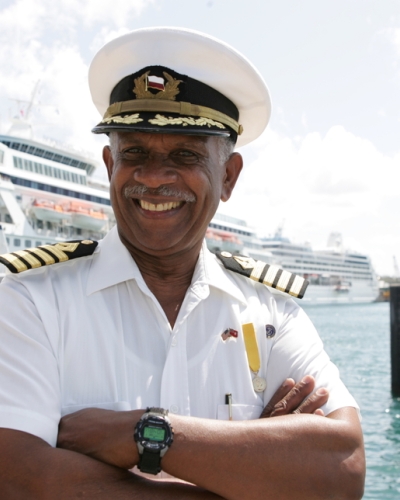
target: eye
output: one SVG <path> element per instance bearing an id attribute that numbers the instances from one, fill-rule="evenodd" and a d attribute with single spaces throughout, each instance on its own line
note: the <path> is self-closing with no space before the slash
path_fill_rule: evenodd
<path id="1" fill-rule="evenodd" d="M 189 164 L 197 163 L 199 160 L 199 155 L 196 153 L 190 150 L 185 150 L 181 150 L 175 151 L 172 156 L 176 162 L 182 163 Z"/>
<path id="2" fill-rule="evenodd" d="M 142 153 L 144 152 L 142 148 L 138 147 L 132 147 L 123 151 L 124 154 L 131 153 L 133 154 Z"/>
<path id="3" fill-rule="evenodd" d="M 133 159 L 142 156 L 144 156 L 146 153 L 143 148 L 139 147 L 131 147 L 126 149 L 125 149 L 120 152 L 120 157 L 124 159 Z"/>

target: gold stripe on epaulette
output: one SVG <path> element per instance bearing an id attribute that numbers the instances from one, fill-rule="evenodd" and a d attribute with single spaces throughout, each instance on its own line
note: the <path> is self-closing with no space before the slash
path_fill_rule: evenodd
<path id="1" fill-rule="evenodd" d="M 289 294 L 293 296 L 298 297 L 299 294 L 304 283 L 304 279 L 299 276 L 296 276 L 290 290 L 289 289 Z"/>
<path id="2" fill-rule="evenodd" d="M 268 270 L 265 277 L 264 278 L 263 283 L 268 285 L 271 286 L 272 286 L 273 283 L 279 270 L 281 269 L 279 266 L 275 265 L 271 265 Z"/>
<path id="3" fill-rule="evenodd" d="M 40 249 L 42 248 L 40 247 L 36 248 L 33 248 L 30 252 L 38 257 L 39 257 L 44 261 L 45 265 L 50 265 L 55 263 L 56 262 L 54 258 L 46 252 Z"/>
<path id="4" fill-rule="evenodd" d="M 32 268 L 36 268 L 41 267 L 42 263 L 29 252 L 29 251 L 24 250 L 22 251 L 15 252 L 20 256 L 23 257 L 25 261 L 26 261 L 30 264 Z"/>
<path id="5" fill-rule="evenodd" d="M 265 269 L 266 264 L 261 261 L 256 261 L 253 270 L 250 275 L 250 278 L 258 282 L 264 269 Z"/>
<path id="6" fill-rule="evenodd" d="M 6 254 L 2 255 L 2 258 L 7 261 L 17 269 L 17 272 L 21 272 L 27 270 L 28 268 L 24 262 L 20 260 L 19 256 L 14 255 L 9 253 L 10 254 Z"/>
<path id="7" fill-rule="evenodd" d="M 276 287 L 279 290 L 285 292 L 286 289 L 291 276 L 293 275 L 290 272 L 283 270 Z"/>
<path id="8" fill-rule="evenodd" d="M 59 250 L 54 246 L 49 245 L 45 245 L 40 247 L 40 248 L 45 250 L 57 258 L 59 262 L 63 262 L 69 260 L 69 258 L 67 254 L 60 250 Z"/>

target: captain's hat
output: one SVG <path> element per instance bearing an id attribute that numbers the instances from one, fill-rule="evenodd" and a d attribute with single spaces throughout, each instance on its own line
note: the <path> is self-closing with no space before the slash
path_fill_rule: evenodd
<path id="1" fill-rule="evenodd" d="M 252 64 L 240 53 L 222 41 L 202 33 L 186 29 L 166 27 L 155 27 L 136 30 L 109 42 L 94 57 L 89 72 L 89 83 L 93 101 L 103 118 L 92 131 L 96 133 L 108 133 L 112 131 L 138 131 L 147 132 L 231 136 L 238 146 L 242 146 L 256 139 L 266 127 L 271 113 L 271 103 L 268 89 L 262 77 Z"/>

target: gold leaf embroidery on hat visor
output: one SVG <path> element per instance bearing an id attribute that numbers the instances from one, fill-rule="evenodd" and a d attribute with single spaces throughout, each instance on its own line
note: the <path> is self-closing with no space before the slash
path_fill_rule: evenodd
<path id="1" fill-rule="evenodd" d="M 165 101 L 146 99 L 133 100 L 117 102 L 109 106 L 101 123 L 110 123 L 115 115 L 136 111 L 162 113 L 174 113 L 186 116 L 206 118 L 223 124 L 228 126 L 232 129 L 240 136 L 243 131 L 243 127 L 237 121 L 225 114 L 213 109 L 204 106 L 196 105 L 186 102 Z M 128 123 L 123 121 L 117 123 Z M 139 116 L 136 113 L 134 117 Z"/>
<path id="2" fill-rule="evenodd" d="M 158 113 L 154 119 L 148 119 L 149 123 L 162 126 L 169 125 L 180 125 L 185 126 L 189 125 L 204 126 L 209 126 L 207 127 L 215 126 L 222 129 L 226 128 L 224 125 L 211 119 L 207 118 L 200 118 L 196 119 L 192 117 L 183 117 L 177 118 L 167 117 L 159 114 Z"/>
<path id="3" fill-rule="evenodd" d="M 119 116 L 113 116 L 106 118 L 103 119 L 101 123 L 108 123 L 115 122 L 113 123 L 133 124 L 138 123 L 144 121 L 143 119 L 139 117 L 139 113 L 136 113 L 136 114 L 123 117 Z"/>
<path id="4" fill-rule="evenodd" d="M 135 85 L 133 91 L 138 99 L 156 99 L 171 100 L 175 100 L 176 96 L 180 92 L 178 86 L 183 81 L 172 78 L 172 76 L 165 72 L 162 73 L 167 81 L 165 86 L 165 90 L 161 90 L 155 94 L 154 94 L 147 89 L 147 78 L 151 71 L 148 71 L 139 77 L 134 80 Z"/>

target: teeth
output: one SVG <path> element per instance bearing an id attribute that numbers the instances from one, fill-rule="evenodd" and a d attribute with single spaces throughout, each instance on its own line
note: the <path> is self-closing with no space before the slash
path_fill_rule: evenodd
<path id="1" fill-rule="evenodd" d="M 149 203 L 143 200 L 139 200 L 141 208 L 145 210 L 152 211 L 167 211 L 175 208 L 181 205 L 181 202 L 170 202 L 162 204 L 155 204 Z"/>

